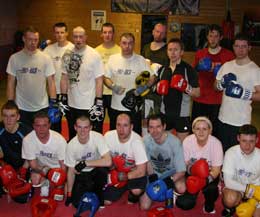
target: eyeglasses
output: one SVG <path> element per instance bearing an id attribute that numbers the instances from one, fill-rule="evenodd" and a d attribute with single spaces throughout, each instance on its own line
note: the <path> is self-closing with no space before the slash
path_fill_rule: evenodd
<path id="1" fill-rule="evenodd" d="M 234 45 L 234 49 L 235 48 L 245 49 L 248 48 L 248 45 Z"/>

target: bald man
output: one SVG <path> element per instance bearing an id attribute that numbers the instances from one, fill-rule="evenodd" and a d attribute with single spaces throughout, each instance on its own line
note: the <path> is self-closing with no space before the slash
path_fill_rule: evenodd
<path id="1" fill-rule="evenodd" d="M 84 28 L 80 26 L 73 28 L 72 36 L 74 45 L 74 47 L 72 50 L 68 50 L 62 57 L 62 64 L 63 70 L 61 80 L 61 92 L 66 100 L 67 95 L 68 93 L 68 104 L 70 109 L 67 115 L 67 119 L 69 124 L 69 139 L 73 138 L 76 134 L 74 127 L 75 122 L 77 118 L 81 115 L 88 115 L 93 123 L 93 128 L 95 131 L 102 132 L 102 117 L 97 115 L 103 113 L 103 102 L 102 98 L 103 86 L 103 80 L 104 68 L 102 60 L 99 54 L 90 46 L 86 45 L 87 37 L 86 32 Z"/>
<path id="2" fill-rule="evenodd" d="M 142 56 L 143 56 L 147 59 L 148 59 L 153 63 L 158 63 L 162 65 L 167 65 L 169 61 L 167 54 L 167 46 L 165 41 L 167 30 L 167 28 L 165 24 L 161 23 L 156 23 L 152 32 L 153 37 L 153 41 L 152 42 L 145 45 L 142 51 Z"/>

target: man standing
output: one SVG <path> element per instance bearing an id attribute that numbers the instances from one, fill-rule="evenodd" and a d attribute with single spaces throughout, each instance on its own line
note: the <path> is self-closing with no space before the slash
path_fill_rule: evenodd
<path id="1" fill-rule="evenodd" d="M 62 98 L 65 97 L 66 99 L 66 95 L 64 96 L 61 95 L 60 87 L 60 83 L 62 71 L 62 57 L 66 50 L 72 50 L 73 46 L 71 42 L 67 40 L 68 34 L 68 29 L 66 24 L 61 22 L 62 23 L 58 23 L 54 24 L 53 28 L 54 36 L 56 40 L 56 42 L 48 46 L 44 49 L 44 53 L 45 53 L 50 56 L 53 62 L 55 70 L 55 81 L 56 89 L 57 99 L 62 100 L 67 100 Z M 52 126 L 52 130 L 53 129 L 58 132 L 61 132 L 61 119 L 59 122 L 53 125 Z"/>
<path id="2" fill-rule="evenodd" d="M 104 67 L 100 55 L 91 47 L 86 44 L 87 36 L 84 28 L 79 26 L 73 29 L 73 36 L 74 47 L 71 51 L 65 52 L 62 58 L 63 63 L 63 70 L 61 80 L 61 94 L 68 94 L 68 104 L 70 108 L 67 118 L 69 126 L 69 138 L 72 139 L 76 133 L 74 127 L 75 122 L 77 117 L 84 114 L 90 116 L 90 120 L 93 121 L 93 129 L 99 132 L 102 132 L 102 123 L 104 115 L 102 95 L 103 87 L 103 81 Z"/>
<path id="3" fill-rule="evenodd" d="M 66 152 L 65 163 L 68 167 L 67 182 L 67 198 L 65 204 L 67 206 L 71 203 L 76 207 L 77 207 L 81 197 L 85 192 L 95 192 L 98 197 L 100 202 L 100 206 L 104 206 L 104 202 L 103 189 L 107 181 L 107 171 L 102 167 L 110 167 L 112 163 L 110 153 L 106 143 L 102 135 L 92 130 L 92 126 L 91 122 L 87 116 L 83 115 L 76 118 L 75 129 L 77 134 L 68 144 Z"/>
<path id="4" fill-rule="evenodd" d="M 192 110 L 192 120 L 199 116 L 205 116 L 209 118 L 213 125 L 213 135 L 215 135 L 217 119 L 221 102 L 222 97 L 222 93 L 215 90 L 214 85 L 215 78 L 220 67 L 226 62 L 234 59 L 234 54 L 230 51 L 220 46 L 220 41 L 222 40 L 223 34 L 221 27 L 215 24 L 213 24 L 208 27 L 207 31 L 207 35 L 208 47 L 200 50 L 196 52 L 194 61 L 192 66 L 198 71 L 198 75 L 200 90 L 200 97 L 194 98 Z"/>
<path id="5" fill-rule="evenodd" d="M 148 59 L 153 63 L 158 63 L 162 65 L 166 65 L 170 62 L 169 61 L 167 54 L 167 45 L 165 41 L 166 33 L 167 29 L 165 24 L 161 23 L 156 23 L 152 32 L 153 37 L 153 41 L 150 43 L 145 45 L 142 51 L 142 56 L 143 56 L 147 59 Z"/>
<path id="6" fill-rule="evenodd" d="M 12 55 L 9 60 L 7 68 L 8 77 L 7 86 L 7 100 L 15 100 L 20 110 L 21 121 L 29 126 L 32 126 L 33 116 L 36 113 L 41 110 L 47 110 L 49 105 L 49 109 L 55 109 L 54 106 L 56 102 L 56 92 L 54 76 L 55 70 L 52 63 L 51 59 L 37 48 L 39 40 L 39 32 L 32 27 L 28 27 L 24 32 L 23 38 L 24 44 L 24 49 Z M 50 107 L 48 101 L 48 97 L 46 89 L 47 85 L 50 99 Z"/>
<path id="7" fill-rule="evenodd" d="M 105 191 L 105 204 L 109 205 L 114 201 L 118 200 L 126 190 L 129 190 L 128 198 L 128 202 L 133 203 L 138 202 L 140 197 L 143 193 L 146 186 L 146 178 L 147 158 L 143 142 L 141 138 L 137 133 L 133 132 L 133 125 L 130 117 L 127 113 L 122 113 L 117 116 L 116 123 L 116 130 L 108 131 L 105 135 L 105 139 L 108 145 L 112 155 L 114 167 L 110 172 L 110 176 L 111 182 Z"/>
<path id="8" fill-rule="evenodd" d="M 200 89 L 198 83 L 198 79 L 196 71 L 192 68 L 189 64 L 182 60 L 182 57 L 184 53 L 184 46 L 182 41 L 177 38 L 173 38 L 168 42 L 167 49 L 167 54 L 170 60 L 170 64 L 163 66 L 161 72 L 158 76 L 159 80 L 157 91 L 160 94 L 164 95 L 163 98 L 164 111 L 166 116 L 166 129 L 169 130 L 175 129 L 177 132 L 177 136 L 182 142 L 185 137 L 188 136 L 191 129 L 190 111 L 191 107 L 191 99 L 200 96 Z"/>
<path id="9" fill-rule="evenodd" d="M 65 153 L 66 146 L 67 144 L 63 136 L 58 133 L 49 129 L 51 124 L 48 115 L 44 112 L 35 113 L 33 125 L 34 130 L 30 133 L 23 139 L 22 152 L 22 158 L 28 160 L 31 170 L 32 168 L 31 179 L 33 185 L 38 185 L 42 183 L 43 179 L 48 173 L 51 168 L 61 168 L 66 172 L 66 168 L 64 163 Z"/>
<path id="10" fill-rule="evenodd" d="M 112 55 L 109 59 L 106 68 L 105 83 L 112 91 L 111 113 L 110 120 L 110 130 L 115 129 L 116 125 L 116 119 L 119 114 L 123 112 L 127 113 L 131 115 L 135 113 L 133 118 L 134 124 L 134 131 L 141 135 L 141 110 L 134 112 L 127 108 L 121 103 L 125 96 L 131 95 L 131 91 L 136 88 L 135 84 L 135 80 L 137 76 L 141 74 L 141 72 L 145 71 L 152 72 L 148 64 L 143 57 L 134 53 L 134 49 L 135 39 L 133 33 L 123 33 L 120 38 L 121 53 Z M 141 94 L 134 90 L 134 95 L 139 96 Z"/>
<path id="11" fill-rule="evenodd" d="M 148 175 L 157 174 L 160 179 L 161 174 L 162 175 L 168 172 L 170 172 L 168 176 L 164 180 L 170 190 L 171 188 L 178 193 L 183 194 L 186 190 L 184 178 L 186 169 L 186 166 L 184 160 L 182 145 L 179 139 L 173 135 L 169 132 L 165 131 L 166 127 L 165 121 L 163 115 L 149 115 L 147 122 L 149 134 L 144 137 L 144 142 L 149 161 L 147 165 Z M 140 198 L 141 205 L 141 209 L 147 210 L 152 206 L 152 202 L 146 193 Z"/>
<path id="12" fill-rule="evenodd" d="M 260 209 L 259 205 L 260 197 L 260 150 L 255 147 L 258 139 L 257 136 L 257 129 L 251 125 L 247 124 L 242 126 L 239 130 L 238 137 L 239 144 L 232 147 L 227 150 L 225 154 L 223 168 L 222 170 L 223 172 L 225 187 L 223 190 L 223 203 L 225 208 L 222 213 L 222 216 L 225 217 L 232 216 L 236 208 L 237 216 L 260 216 Z M 241 203 L 243 199 L 249 199 L 245 202 Z"/>
<path id="13" fill-rule="evenodd" d="M 117 53 L 120 53 L 121 49 L 120 48 L 114 41 L 114 37 L 115 29 L 113 24 L 111 23 L 105 23 L 102 25 L 101 32 L 101 38 L 103 39 L 103 43 L 98 46 L 95 48 L 98 53 L 100 54 L 103 61 L 104 65 L 106 65 L 110 56 Z M 107 88 L 106 85 L 103 85 L 103 99 L 104 111 L 107 107 L 108 112 L 108 116 L 110 117 L 111 109 L 111 103 L 112 93 L 111 89 Z"/>
<path id="14" fill-rule="evenodd" d="M 251 48 L 248 37 L 240 33 L 235 36 L 233 48 L 236 57 L 235 59 L 224 64 L 217 75 L 215 85 L 218 90 L 223 92 L 222 102 L 218 117 L 217 132 L 217 136 L 222 143 L 224 151 L 233 145 L 237 144 L 237 136 L 239 129 L 242 125 L 251 123 L 251 115 L 252 109 L 251 105 L 252 101 L 260 101 L 260 68 L 252 61 L 251 61 L 248 55 Z"/>

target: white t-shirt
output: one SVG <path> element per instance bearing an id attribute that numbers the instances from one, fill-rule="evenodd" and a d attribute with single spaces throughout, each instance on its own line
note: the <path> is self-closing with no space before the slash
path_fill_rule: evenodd
<path id="1" fill-rule="evenodd" d="M 252 109 L 251 105 L 252 101 L 248 100 L 239 99 L 227 96 L 223 92 L 222 103 L 220 109 L 218 118 L 222 122 L 230 125 L 237 126 L 241 126 L 245 124 L 251 124 L 251 113 Z M 220 81 L 224 74 L 231 73 L 235 74 L 237 78 L 237 82 L 244 88 L 249 90 L 255 92 L 255 86 L 260 85 L 260 69 L 252 60 L 250 63 L 243 65 L 238 65 L 235 60 L 231 60 L 233 61 L 226 62 L 221 68 L 217 75 L 216 79 Z"/>
<path id="2" fill-rule="evenodd" d="M 55 77 L 56 93 L 59 94 L 61 93 L 60 88 L 60 84 L 61 76 L 62 72 L 61 59 L 66 50 L 72 50 L 74 46 L 71 42 L 68 42 L 67 45 L 66 45 L 62 47 L 58 46 L 58 45 L 57 41 L 56 43 L 50 45 L 45 48 L 43 52 L 50 56 L 53 62 L 55 69 Z"/>
<path id="3" fill-rule="evenodd" d="M 104 155 L 109 152 L 108 146 L 107 145 L 102 134 L 98 133 L 94 131 L 90 131 L 89 139 L 87 143 L 82 145 L 79 141 L 77 136 L 76 136 L 68 143 L 66 151 L 65 161 L 65 165 L 69 167 L 73 167 L 82 160 L 92 160 L 99 159 Z M 88 167 L 83 169 L 83 171 L 90 171 L 95 168 L 91 167 Z"/>
<path id="4" fill-rule="evenodd" d="M 250 155 L 247 155 L 242 153 L 239 144 L 228 149 L 225 153 L 224 161 L 222 170 L 224 174 L 228 174 L 230 176 L 236 181 L 242 184 L 251 184 L 260 185 L 260 149 L 256 148 L 255 149 Z"/>
<path id="5" fill-rule="evenodd" d="M 111 130 L 113 131 L 108 131 L 104 136 L 112 155 L 113 156 L 120 155 L 124 157 L 125 159 L 130 160 L 135 162 L 135 165 L 139 165 L 147 162 L 148 160 L 145 150 L 144 144 L 141 137 L 136 133 L 133 130 L 129 139 L 126 143 L 121 143 L 118 138 L 118 135 L 116 130 Z"/>
<path id="6" fill-rule="evenodd" d="M 41 166 L 47 166 L 51 168 L 55 168 L 60 167 L 59 160 L 64 160 L 65 158 L 65 151 L 67 144 L 65 139 L 58 133 L 54 131 L 50 130 L 50 136 L 48 141 L 44 144 L 39 140 L 34 130 L 26 136 L 23 140 L 22 149 L 22 157 L 23 159 L 32 160 L 37 160 L 37 163 Z"/>
<path id="7" fill-rule="evenodd" d="M 211 135 L 209 135 L 207 143 L 202 147 L 198 145 L 196 137 L 194 134 L 188 136 L 184 139 L 183 144 L 184 156 L 185 162 L 187 162 L 192 159 L 193 159 L 197 160 L 202 158 L 207 159 L 209 166 L 221 166 L 223 163 L 223 150 L 221 142 L 215 137 Z"/>
<path id="8" fill-rule="evenodd" d="M 90 46 L 86 45 L 85 49 L 78 51 L 74 48 L 70 54 L 66 51 L 63 57 L 62 63 L 63 73 L 68 74 L 69 81 L 68 98 L 68 103 L 71 107 L 79 109 L 89 109 L 93 106 L 96 93 L 96 84 L 95 79 L 99 77 L 104 75 L 104 66 L 101 58 L 97 51 L 96 51 Z"/>
<path id="9" fill-rule="evenodd" d="M 27 54 L 23 49 L 10 57 L 7 68 L 7 73 L 16 77 L 17 82 L 16 87 L 16 102 L 19 108 L 19 109 L 32 112 L 48 107 L 48 97 L 46 87 L 47 82 L 47 78 L 55 73 L 55 70 L 52 62 L 49 56 L 38 50 L 32 55 Z"/>
<path id="10" fill-rule="evenodd" d="M 113 90 L 112 92 L 112 96 L 111 107 L 116 110 L 123 111 L 129 111 L 129 109 L 125 108 L 121 103 L 122 99 L 124 98 L 127 91 L 131 89 L 135 88 L 135 78 L 143 71 L 149 71 L 152 76 L 153 72 L 145 59 L 141 56 L 134 53 L 131 57 L 127 58 L 124 58 L 120 53 L 118 54 L 111 55 L 106 66 L 106 69 L 105 76 L 109 78 L 117 85 L 119 85 L 126 89 L 124 93 L 125 94 L 120 95 L 116 94 Z"/>

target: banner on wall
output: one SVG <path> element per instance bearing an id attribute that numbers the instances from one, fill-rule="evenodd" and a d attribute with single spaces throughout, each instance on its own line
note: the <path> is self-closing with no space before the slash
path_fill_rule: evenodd
<path id="1" fill-rule="evenodd" d="M 113 12 L 126 12 L 145 13 L 159 13 L 176 14 L 197 15 L 198 15 L 199 11 L 199 0 L 112 0 L 111 3 L 112 3 L 111 7 Z"/>
<path id="2" fill-rule="evenodd" d="M 100 31 L 102 26 L 106 21 L 106 11 L 102 10 L 91 10 L 91 30 L 98 31 Z"/>

